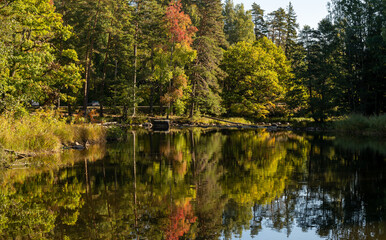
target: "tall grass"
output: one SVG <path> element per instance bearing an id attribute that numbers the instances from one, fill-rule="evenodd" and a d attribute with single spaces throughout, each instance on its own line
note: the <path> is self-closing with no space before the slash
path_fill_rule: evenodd
<path id="1" fill-rule="evenodd" d="M 361 115 L 357 114 L 353 114 L 342 120 L 337 121 L 334 123 L 334 127 L 336 130 L 343 131 L 349 133 L 359 133 L 372 132 L 381 134 L 385 135 L 386 133 L 386 114 L 385 114 L 378 116 L 372 116 L 368 117 Z"/>
<path id="2" fill-rule="evenodd" d="M 224 125 L 228 125 L 231 123 L 220 121 L 213 119 L 202 117 L 197 117 L 197 116 L 190 119 L 188 120 L 190 121 L 197 124 L 207 124 Z M 223 120 L 236 123 L 245 124 L 253 124 L 252 122 L 240 117 L 236 117 L 224 118 L 225 117 L 221 118 Z"/>
<path id="3" fill-rule="evenodd" d="M 68 124 L 62 119 L 56 116 L 54 112 L 38 112 L 32 115 L 25 115 L 20 117 L 16 117 L 11 114 L 0 116 L 0 144 L 3 148 L 19 152 L 27 153 L 36 152 L 58 151 L 62 146 L 64 144 L 68 144 L 76 142 L 85 143 L 86 141 L 95 142 L 105 139 L 105 131 L 102 126 L 87 124 L 76 125 L 74 124 Z"/>

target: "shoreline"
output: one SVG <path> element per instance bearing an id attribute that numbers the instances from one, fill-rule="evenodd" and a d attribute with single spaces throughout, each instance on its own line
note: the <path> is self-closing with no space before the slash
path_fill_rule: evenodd
<path id="1" fill-rule="evenodd" d="M 381 140 L 386 139 L 386 133 L 381 131 L 373 130 L 360 130 L 348 132 L 344 130 L 335 129 L 330 126 L 323 125 L 317 126 L 306 126 L 304 127 L 294 126 L 287 122 L 283 124 L 279 122 L 275 123 L 261 124 L 232 123 L 226 120 L 227 124 L 203 123 L 193 122 L 188 119 L 180 119 L 176 121 L 171 120 L 170 125 L 170 130 L 197 129 L 216 129 L 221 130 L 225 129 L 234 130 L 253 130 L 264 129 L 269 132 L 286 131 L 291 131 L 301 133 L 324 133 L 333 134 L 341 136 L 360 137 L 380 137 Z M 104 134 L 98 140 L 92 139 L 83 139 L 80 143 L 76 141 L 69 143 L 63 143 L 62 141 L 60 148 L 56 149 L 48 150 L 41 149 L 35 150 L 18 151 L 6 148 L 0 148 L 1 154 L 0 154 L 2 165 L 13 161 L 43 156 L 50 156 L 68 150 L 85 150 L 91 145 L 95 145 L 110 142 L 121 141 L 125 133 L 124 129 L 132 129 L 134 130 L 141 129 L 152 132 L 151 125 L 149 122 L 127 124 L 115 122 L 108 122 L 101 124 L 90 124 L 95 126 L 99 126 L 104 129 Z M 168 131 L 153 131 L 156 132 L 170 132 Z"/>

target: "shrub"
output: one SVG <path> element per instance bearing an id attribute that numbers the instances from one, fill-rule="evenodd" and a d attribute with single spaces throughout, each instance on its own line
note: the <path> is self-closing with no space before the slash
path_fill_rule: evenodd
<path id="1" fill-rule="evenodd" d="M 362 115 L 356 114 L 354 114 L 349 116 L 342 120 L 338 121 L 335 122 L 334 126 L 336 130 L 342 131 L 350 133 L 354 133 L 360 131 L 373 132 L 382 133 L 382 134 L 386 133 L 386 114 L 381 115 L 379 116 L 375 116 L 367 117 Z"/>
<path id="2" fill-rule="evenodd" d="M 107 129 L 107 133 L 106 137 L 107 141 L 122 141 L 122 140 L 126 138 L 124 137 L 128 134 L 127 133 L 123 128 L 117 127 L 111 127 Z"/>
<path id="3" fill-rule="evenodd" d="M 75 141 L 84 143 L 88 141 L 89 142 L 93 143 L 94 142 L 98 142 L 106 138 L 106 132 L 104 128 L 99 125 L 89 124 L 81 124 L 79 125 L 72 125 L 73 134 Z"/>
<path id="4" fill-rule="evenodd" d="M 369 118 L 369 120 L 370 128 L 374 130 L 374 131 L 378 131 L 381 132 L 386 133 L 386 114 L 382 114 L 384 115 L 377 116 L 373 116 Z"/>
<path id="5" fill-rule="evenodd" d="M 60 149 L 63 144 L 68 144 L 77 141 L 83 143 L 87 141 L 94 142 L 105 140 L 105 131 L 103 127 L 98 125 L 84 124 L 80 125 L 68 124 L 57 116 L 55 112 L 51 111 L 40 111 L 29 115 L 25 114 L 19 117 L 11 114 L 6 114 L 0 117 L 0 144 L 3 148 L 13 150 L 19 152 L 35 152 L 56 151 Z"/>

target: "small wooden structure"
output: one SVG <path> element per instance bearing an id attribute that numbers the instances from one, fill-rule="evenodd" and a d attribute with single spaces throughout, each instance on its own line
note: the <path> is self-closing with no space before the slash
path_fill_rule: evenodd
<path id="1" fill-rule="evenodd" d="M 170 129 L 170 120 L 165 120 L 153 119 L 151 120 L 152 126 L 152 130 L 155 131 L 169 131 Z"/>

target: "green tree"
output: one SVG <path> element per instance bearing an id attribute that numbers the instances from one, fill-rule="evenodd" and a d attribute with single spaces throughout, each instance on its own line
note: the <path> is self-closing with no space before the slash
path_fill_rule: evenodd
<path id="1" fill-rule="evenodd" d="M 163 97 L 162 101 L 170 106 L 168 114 L 172 114 L 172 105 L 176 104 L 180 114 L 184 112 L 184 103 L 181 101 L 184 96 L 184 91 L 188 85 L 187 77 L 184 68 L 186 64 L 193 61 L 196 57 L 196 52 L 191 49 L 191 45 L 197 28 L 193 26 L 190 18 L 182 9 L 182 5 L 180 0 L 176 1 L 172 0 L 166 10 L 165 20 L 167 27 L 167 31 L 170 48 L 170 60 L 169 71 L 171 71 L 171 78 L 169 81 L 168 92 Z"/>
<path id="2" fill-rule="evenodd" d="M 279 47 L 282 47 L 283 51 L 285 48 L 286 39 L 287 35 L 286 31 L 287 21 L 287 15 L 284 9 L 283 8 L 279 8 L 279 9 L 268 14 L 269 19 L 268 20 L 268 36 L 266 36 Z"/>
<path id="3" fill-rule="evenodd" d="M 228 41 L 231 45 L 238 42 L 243 41 L 255 41 L 254 29 L 254 25 L 252 21 L 252 12 L 244 10 L 244 4 L 237 4 L 235 7 L 232 0 L 226 0 L 224 8 L 223 13 L 225 20 L 224 31 L 226 35 Z"/>
<path id="4" fill-rule="evenodd" d="M 302 44 L 298 40 L 297 29 L 299 26 L 297 22 L 297 17 L 291 2 L 290 2 L 286 10 L 286 22 L 285 31 L 286 33 L 284 49 L 286 57 L 291 63 L 291 67 L 293 71 L 292 77 L 289 81 L 287 88 L 285 100 L 287 107 L 290 111 L 292 115 L 306 114 L 308 96 L 307 95 L 307 90 L 304 84 L 304 73 L 306 65 L 305 60 L 306 53 L 304 48 Z"/>
<path id="5" fill-rule="evenodd" d="M 295 116 L 307 116 L 309 109 L 309 92 L 307 86 L 308 77 L 307 68 L 308 67 L 306 58 L 307 54 L 306 50 L 301 42 L 298 42 L 291 46 L 291 56 L 290 60 L 293 73 L 291 78 L 288 83 L 285 99 L 286 104 L 290 115 Z"/>
<path id="6" fill-rule="evenodd" d="M 311 99 L 313 98 L 314 86 L 314 76 L 312 73 L 312 68 L 310 68 L 313 57 L 317 54 L 319 50 L 317 41 L 316 37 L 316 31 L 309 26 L 305 25 L 299 35 L 300 41 L 305 51 L 304 56 L 304 60 L 302 60 L 305 64 L 304 66 L 299 68 L 296 74 L 301 81 L 302 81 L 302 85 L 306 87 L 308 93 L 307 100 L 309 108 L 308 111 L 312 113 L 314 112 L 313 107 L 311 104 Z"/>
<path id="7" fill-rule="evenodd" d="M 49 1 L 27 0 L 29 1 L 4 1 L 1 3 L 0 14 L 1 23 L 6 28 L 1 28 L 0 47 L 2 54 L 0 66 L 0 111 L 11 110 L 18 106 L 28 106 L 31 100 L 38 101 L 43 104 L 55 104 L 59 99 L 70 100 L 76 94 L 82 82 L 80 73 L 81 69 L 77 64 L 78 59 L 77 54 L 72 48 L 66 48 L 63 44 L 71 35 L 71 27 L 63 25 L 61 15 L 54 12 L 55 8 Z"/>
<path id="8" fill-rule="evenodd" d="M 306 26 L 301 33 L 301 40 L 304 45 L 305 51 L 305 58 L 306 66 L 298 69 L 298 70 L 303 72 L 297 76 L 301 77 L 304 86 L 308 87 L 309 107 L 312 117 L 317 121 L 323 121 L 330 116 L 336 114 L 336 108 L 339 104 L 338 99 L 340 99 L 342 93 L 338 84 L 340 80 L 344 76 L 342 46 L 342 42 L 339 37 L 339 33 L 334 25 L 326 18 L 320 22 L 317 30 L 314 30 Z"/>
<path id="9" fill-rule="evenodd" d="M 224 94 L 225 104 L 231 114 L 257 118 L 266 117 L 269 113 L 270 109 L 274 108 L 275 104 L 282 98 L 286 88 L 287 81 L 290 76 L 290 67 L 282 50 L 277 47 L 270 41 L 266 38 L 262 38 L 253 44 L 245 42 L 241 42 L 231 47 L 225 52 L 223 64 L 222 65 L 224 70 L 228 75 L 224 82 Z"/>
<path id="10" fill-rule="evenodd" d="M 287 7 L 286 18 L 286 27 L 285 25 L 286 33 L 284 50 L 286 55 L 288 59 L 291 59 L 295 48 L 297 37 L 297 29 L 299 26 L 297 22 L 297 17 L 292 5 L 291 1 Z"/>
<path id="11" fill-rule="evenodd" d="M 343 99 L 349 111 L 360 112 L 367 115 L 375 113 L 378 114 L 385 111 L 385 91 L 386 87 L 384 79 L 385 73 L 385 41 L 382 40 L 382 30 L 384 26 L 385 16 L 384 7 L 385 2 L 380 0 L 352 1 L 334 0 L 332 3 L 332 10 L 330 15 L 339 32 L 341 40 L 343 40 L 344 58 L 344 68 L 348 74 L 342 80 L 340 84 L 344 93 Z"/>
<path id="12" fill-rule="evenodd" d="M 140 50 L 142 57 L 139 75 L 142 79 L 142 81 L 140 81 L 139 94 L 143 100 L 142 103 L 150 106 L 150 114 L 154 111 L 153 106 L 156 104 L 160 104 L 160 97 L 165 94 L 165 90 L 164 86 L 168 80 L 168 74 L 164 71 L 165 67 L 168 63 L 169 59 L 163 49 L 167 44 L 168 38 L 167 40 L 166 28 L 164 20 L 165 10 L 166 6 L 164 6 L 156 0 L 152 0 L 150 1 L 143 1 L 140 11 L 138 14 L 140 34 L 139 37 Z"/>
<path id="13" fill-rule="evenodd" d="M 318 30 L 316 33 L 317 42 L 315 47 L 319 48 L 317 55 L 311 57 L 311 61 L 308 66 L 311 70 L 313 76 L 314 76 L 313 80 L 314 92 L 310 99 L 311 107 L 313 110 L 313 118 L 318 121 L 324 121 L 329 116 L 334 114 L 334 109 L 339 98 L 340 92 L 337 84 L 338 80 L 342 78 L 343 69 L 341 69 L 342 63 L 343 63 L 342 58 L 341 46 L 338 33 L 335 27 L 328 19 L 324 19 L 319 23 Z"/>
<path id="14" fill-rule="evenodd" d="M 74 36 L 66 43 L 76 49 L 78 53 L 85 70 L 84 77 L 86 80 L 84 88 L 83 97 L 79 96 L 83 101 L 83 107 L 86 107 L 90 99 L 99 101 L 102 105 L 108 105 L 112 97 L 116 98 L 128 98 L 123 96 L 118 96 L 115 90 L 119 87 L 123 89 L 122 94 L 126 92 L 132 93 L 132 81 L 127 81 L 133 77 L 132 65 L 133 45 L 133 27 L 131 23 L 133 10 L 131 5 L 126 1 L 122 0 L 116 1 L 91 1 L 87 0 L 77 1 L 70 1 L 56 0 L 55 4 L 57 11 L 63 14 L 63 23 L 73 26 Z M 125 100 L 122 104 L 127 109 L 129 103 Z"/>
<path id="15" fill-rule="evenodd" d="M 204 113 L 215 114 L 217 115 L 223 112 L 221 105 L 221 99 L 220 94 L 221 92 L 220 83 L 225 74 L 219 66 L 223 55 L 223 49 L 228 45 L 225 37 L 224 30 L 224 24 L 222 14 L 222 6 L 220 0 L 205 0 L 193 3 L 193 1 L 188 3 L 196 6 L 198 15 L 196 24 L 198 29 L 193 45 L 193 49 L 197 51 L 197 58 L 189 68 L 189 77 L 192 83 L 192 88 L 190 114 L 191 117 L 197 113 Z"/>
<path id="16" fill-rule="evenodd" d="M 253 22 L 255 26 L 254 28 L 255 36 L 256 39 L 259 39 L 265 36 L 266 38 L 268 33 L 267 24 L 264 18 L 264 10 L 258 4 L 254 3 L 252 5 L 252 14 Z"/>

